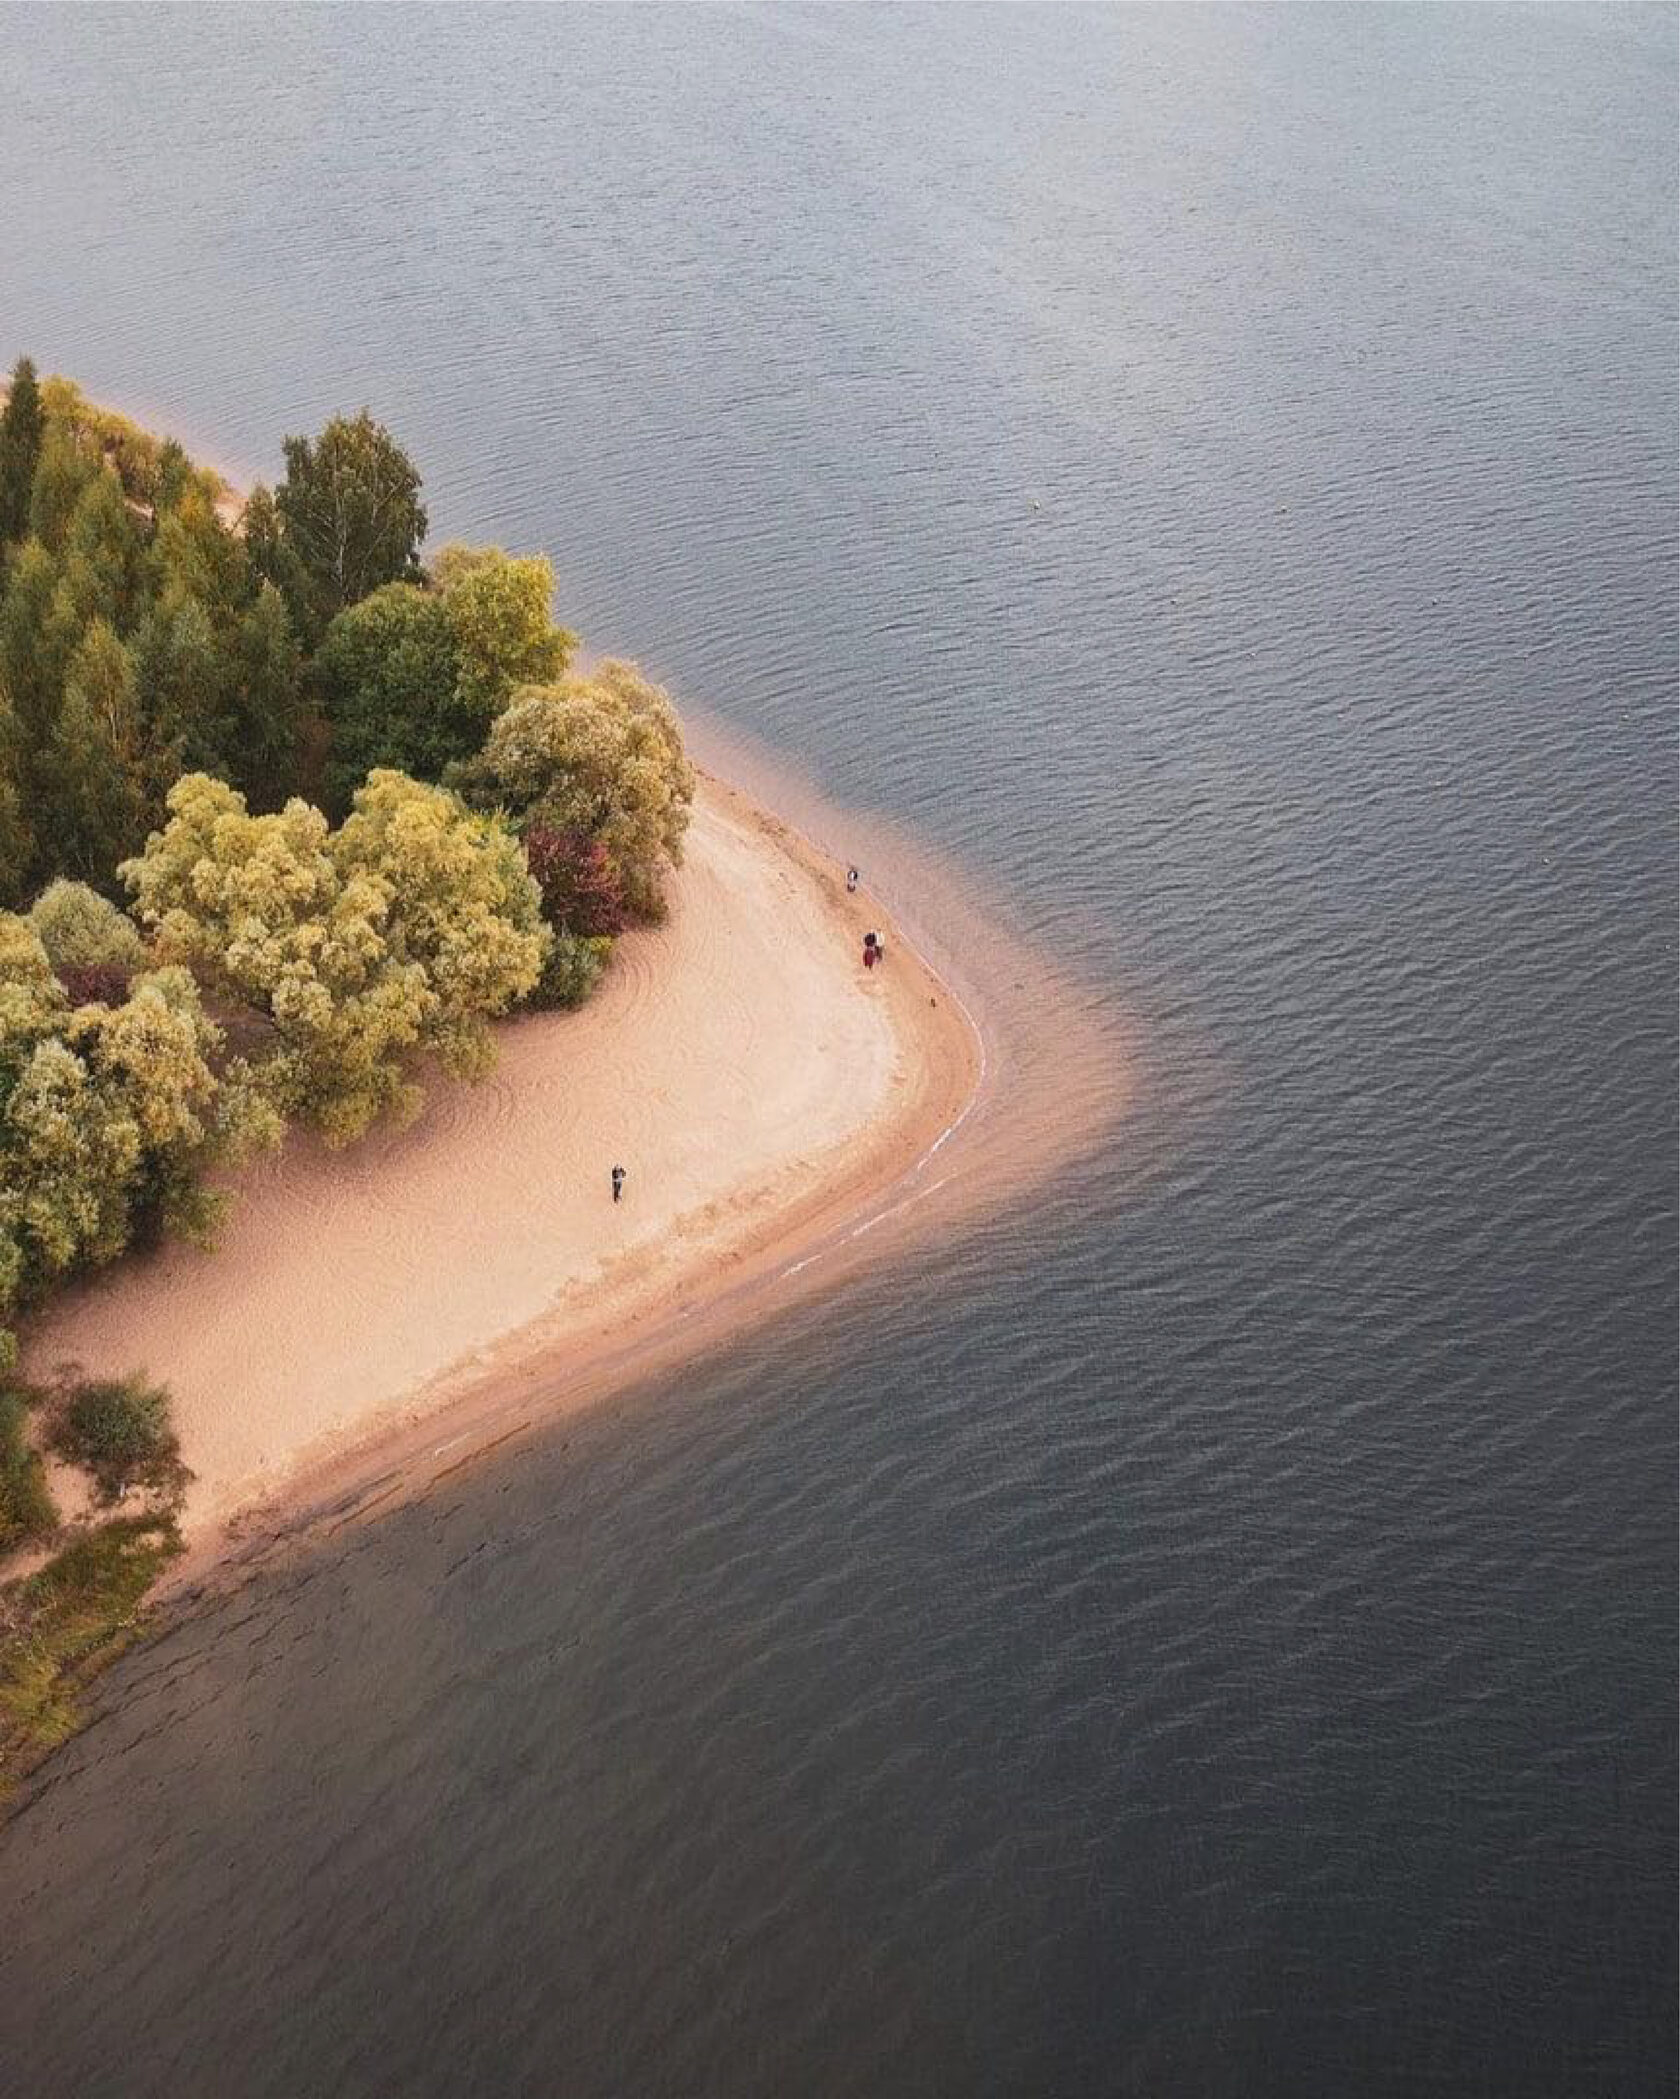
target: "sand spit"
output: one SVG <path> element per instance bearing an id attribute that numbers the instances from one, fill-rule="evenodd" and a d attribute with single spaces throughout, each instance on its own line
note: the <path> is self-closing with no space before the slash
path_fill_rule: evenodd
<path id="1" fill-rule="evenodd" d="M 37 1373 L 74 1360 L 91 1374 L 142 1369 L 172 1386 L 185 1456 L 197 1475 L 184 1516 L 190 1551 L 174 1589 L 270 1540 L 423 1486 L 484 1447 L 685 1354 L 841 1271 L 962 1179 L 957 1153 L 989 1078 L 985 1044 L 966 1007 L 923 963 L 868 892 L 847 896 L 842 871 L 742 794 L 706 779 L 667 926 L 625 938 L 604 987 L 580 1014 L 524 1017 L 501 1031 L 499 1068 L 477 1088 L 437 1083 L 417 1124 L 336 1155 L 304 1137 L 244 1177 L 233 1217 L 213 1255 L 178 1246 L 125 1262 L 63 1297 L 31 1331 L 26 1360 Z M 860 967 L 861 932 L 872 926 L 887 940 L 889 966 L 868 976 Z M 622 1205 L 612 1205 L 608 1171 L 618 1162 L 629 1172 Z"/>
<path id="2" fill-rule="evenodd" d="M 1010 1201 L 1098 1140 L 1133 1098 L 1131 1048 L 986 907 L 957 872 L 863 819 L 855 823 L 742 743 L 698 739 L 819 835 L 858 837 L 895 895 L 909 884 L 928 927 L 899 923 L 867 876 L 858 895 L 846 894 L 843 866 L 743 791 L 706 774 L 666 926 L 625 937 L 603 986 L 581 1013 L 522 1017 L 500 1030 L 498 1068 L 478 1087 L 438 1080 L 416 1125 L 335 1154 L 304 1135 L 242 1177 L 233 1214 L 213 1254 L 179 1246 L 123 1261 L 60 1298 L 28 1333 L 25 1366 L 39 1376 L 73 1363 L 92 1376 L 142 1370 L 172 1387 L 184 1455 L 197 1476 L 182 1518 L 189 1552 L 158 1594 L 179 1604 L 414 1496 L 483 1453 L 681 1361 L 873 1262 Z M 875 928 L 890 950 L 885 970 L 862 971 L 861 934 Z M 628 1169 L 623 1203 L 611 1203 L 612 1165 Z"/>

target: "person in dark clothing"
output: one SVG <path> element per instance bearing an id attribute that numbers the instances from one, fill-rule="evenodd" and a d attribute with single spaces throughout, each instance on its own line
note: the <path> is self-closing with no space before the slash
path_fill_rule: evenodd
<path id="1" fill-rule="evenodd" d="M 863 962 L 866 969 L 872 970 L 884 957 L 884 948 L 880 943 L 876 933 L 870 932 L 864 936 L 863 951 Z"/>
<path id="2" fill-rule="evenodd" d="M 615 1205 L 619 1203 L 621 1199 L 622 1190 L 626 1175 L 625 1169 L 620 1165 L 614 1165 L 611 1170 L 612 1199 Z"/>

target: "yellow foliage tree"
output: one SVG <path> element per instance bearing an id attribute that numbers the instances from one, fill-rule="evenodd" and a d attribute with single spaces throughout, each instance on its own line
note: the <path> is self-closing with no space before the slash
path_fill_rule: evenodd
<path id="1" fill-rule="evenodd" d="M 484 1023 L 537 982 L 548 942 L 515 842 L 444 792 L 381 771 L 358 793 L 352 815 L 336 835 L 319 811 L 296 799 L 275 815 L 252 816 L 235 790 L 202 774 L 187 775 L 170 791 L 168 824 L 121 871 L 161 954 L 190 962 L 273 1022 L 279 1047 L 259 1075 L 282 1109 L 314 1120 L 334 1144 L 354 1140 L 382 1114 L 411 1117 L 422 1097 L 408 1070 L 411 1051 L 432 1048 L 457 1072 L 480 1071 L 490 1058 Z"/>
<path id="2" fill-rule="evenodd" d="M 422 970 L 428 991 L 422 1038 L 454 1075 L 475 1077 L 488 1068 L 494 1056 L 486 1022 L 534 989 L 552 940 L 541 916 L 541 899 L 518 842 L 498 820 L 467 811 L 454 795 L 389 770 L 376 770 L 355 797 L 352 811 L 332 842 L 333 857 L 346 881 L 365 877 L 383 883 L 391 897 L 387 935 L 393 957 Z"/>
<path id="3" fill-rule="evenodd" d="M 548 683 L 564 674 L 577 644 L 577 636 L 552 624 L 553 570 L 546 557 L 512 557 L 499 548 L 452 545 L 444 547 L 433 564 L 432 579 L 444 602 L 457 648 L 456 705 L 463 714 L 487 720 L 502 706 L 516 685 Z"/>
<path id="4" fill-rule="evenodd" d="M 694 773 L 684 753 L 677 718 L 667 695 L 628 662 L 608 660 L 590 675 L 521 690 L 494 723 L 481 754 L 454 774 L 476 805 L 503 808 L 517 821 L 537 820 L 558 832 L 578 834 L 601 844 L 619 877 L 628 906 L 641 918 L 661 915 L 664 869 L 679 864 L 694 791 Z"/>
<path id="5" fill-rule="evenodd" d="M 122 1005 L 72 1007 L 33 928 L 15 914 L 0 915 L 0 1319 L 71 1269 L 114 1259 L 144 1224 L 205 1238 L 219 1213 L 219 1199 L 204 1180 L 208 1169 L 278 1139 L 279 1119 L 250 1092 L 242 1065 L 219 1084 L 210 1062 L 222 1039 L 203 1012 L 196 984 L 186 969 L 166 968 L 139 975 Z"/>

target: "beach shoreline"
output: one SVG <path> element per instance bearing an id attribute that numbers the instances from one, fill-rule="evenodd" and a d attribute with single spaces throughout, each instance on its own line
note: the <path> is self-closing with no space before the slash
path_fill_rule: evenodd
<path id="1" fill-rule="evenodd" d="M 687 866 L 674 877 L 672 923 L 622 938 L 603 986 L 580 1012 L 518 1016 L 498 1028 L 499 1066 L 477 1087 L 432 1075 L 419 1123 L 332 1155 L 303 1132 L 233 1182 L 231 1220 L 211 1254 L 175 1244 L 84 1278 L 32 1321 L 23 1352 L 31 1376 L 145 1374 L 170 1387 L 185 1460 L 196 1476 L 180 1513 L 184 1552 L 152 1592 L 148 1608 L 179 1606 L 429 1487 L 484 1454 L 691 1359 L 900 1248 L 1017 1197 L 1083 1150 L 1133 1104 L 1133 1052 L 968 878 L 873 816 L 843 810 L 749 738 L 690 720 L 701 776 Z M 567 1217 L 551 1275 L 533 1277 L 529 1253 L 543 1244 L 540 1185 L 510 1168 L 558 1146 L 555 1170 L 571 1184 L 589 1176 L 598 1213 L 624 1101 L 608 1101 L 587 1168 L 539 1082 L 545 1045 L 589 1088 L 652 1039 L 659 1067 L 641 1074 L 669 1114 L 645 1139 L 717 1129 L 712 1159 L 695 1162 L 647 1231 L 597 1257 Z M 737 975 L 733 1016 L 758 1046 L 743 1062 L 704 1019 L 730 955 L 745 946 L 758 963 Z M 870 880 L 848 893 L 839 841 L 888 873 L 893 897 L 914 898 L 922 950 Z M 751 850 L 697 897 L 694 865 L 726 830 Z M 790 1111 L 778 1142 L 763 1146 L 730 1089 Z M 461 1230 L 488 1172 L 505 1200 L 497 1230 Z M 820 949 L 823 977 L 788 1008 L 785 964 Z M 632 1162 L 626 1207 L 605 1217 L 606 1243 L 659 1177 Z M 485 1286 L 487 1302 L 437 1317 L 457 1273 Z M 49 1458 L 59 1503 L 73 1513 L 86 1503 L 85 1481 Z M 866 929 L 884 937 L 888 965 L 866 976 L 860 954 Z M 217 466 L 229 525 L 246 498 L 239 476 Z M 785 1067 L 809 1065 L 799 1099 L 786 1099 Z M 371 1275 L 379 1302 L 364 1306 L 344 1284 Z M 42 1558 L 35 1548 L 0 1570 L 10 1578 Z M 128 403 L 117 411 L 149 429 L 160 420 Z M 397 1230 L 369 1230 L 369 1220 L 394 1209 Z M 711 1055 L 711 1085 L 692 1083 Z M 1007 1094 L 1007 1117 L 984 1112 Z"/>
<path id="2" fill-rule="evenodd" d="M 183 1513 L 186 1552 L 154 1594 L 157 1604 L 179 1603 L 293 1545 L 414 1495 L 481 1454 L 714 1346 L 895 1244 L 921 1208 L 962 1180 L 961 1139 L 987 1090 L 991 1070 L 981 1026 L 865 887 L 848 895 L 842 868 L 750 796 L 707 774 L 702 781 L 690 867 L 677 877 L 671 925 L 648 934 L 583 1012 L 517 1021 L 502 1031 L 502 1070 L 484 1088 L 437 1086 L 415 1131 L 383 1142 L 384 1159 L 301 1147 L 241 1183 L 224 1243 L 208 1256 L 173 1247 L 89 1279 L 53 1307 L 28 1337 L 27 1362 L 37 1374 L 71 1361 L 95 1375 L 142 1367 L 174 1388 L 185 1458 L 198 1475 Z M 722 1106 L 721 1089 L 786 1090 L 788 1062 L 810 1065 L 763 1155 L 741 1162 L 688 1133 L 705 1158 L 659 1225 L 593 1268 L 579 1264 L 528 1318 L 500 1319 L 530 1283 L 501 1276 L 528 1245 L 529 1218 L 486 1216 L 425 1159 L 428 1147 L 492 1170 L 483 1148 L 499 1145 L 504 1167 L 547 1143 L 565 1153 L 558 1170 L 575 1176 L 578 1144 L 602 1151 L 599 1186 L 582 1199 L 608 1224 L 607 1136 L 560 1128 L 531 1062 L 625 1053 L 639 1021 L 666 1029 L 664 1044 L 637 1046 L 667 1094 L 632 1161 L 626 1211 L 657 1171 L 646 1154 L 662 1130 Z M 323 1307 L 335 1281 L 377 1260 L 387 1308 L 435 1298 L 449 1269 L 473 1273 L 484 1297 L 463 1323 L 431 1306 L 429 1331 L 403 1316 L 404 1344 L 393 1356 L 358 1299 L 339 1329 Z M 723 1032 L 739 1045 L 734 1072 L 707 1077 L 669 1036 L 714 996 L 737 999 Z M 306 1322 L 265 1338 L 288 1352 L 277 1382 L 265 1366 L 263 1324 L 289 1294 Z M 394 1237 L 375 1220 L 386 1173 L 391 1203 L 415 1202 Z M 889 960 L 866 977 L 860 962 L 862 930 L 880 931 Z M 261 1414 L 265 1464 L 251 1468 L 251 1418 Z M 718 957 L 752 946 L 732 980 Z M 792 945 L 822 951 L 798 974 Z"/>

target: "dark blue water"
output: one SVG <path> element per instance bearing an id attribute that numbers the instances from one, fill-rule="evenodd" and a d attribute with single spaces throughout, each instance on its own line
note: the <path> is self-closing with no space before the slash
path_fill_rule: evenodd
<path id="1" fill-rule="evenodd" d="M 770 1325 L 716 1361 L 522 1446 L 132 1657 L 0 1845 L 0 2082 L 34 2094 L 1228 2095 L 1646 2095 L 1675 2089 L 1676 19 L 1671 9 L 31 12 L 0 14 L 0 356 L 28 351 L 260 472 L 281 435 L 367 400 L 417 451 L 440 531 L 553 550 L 567 622 L 970 867 L 1139 1048 L 1135 1113 L 1041 1199 Z"/>

